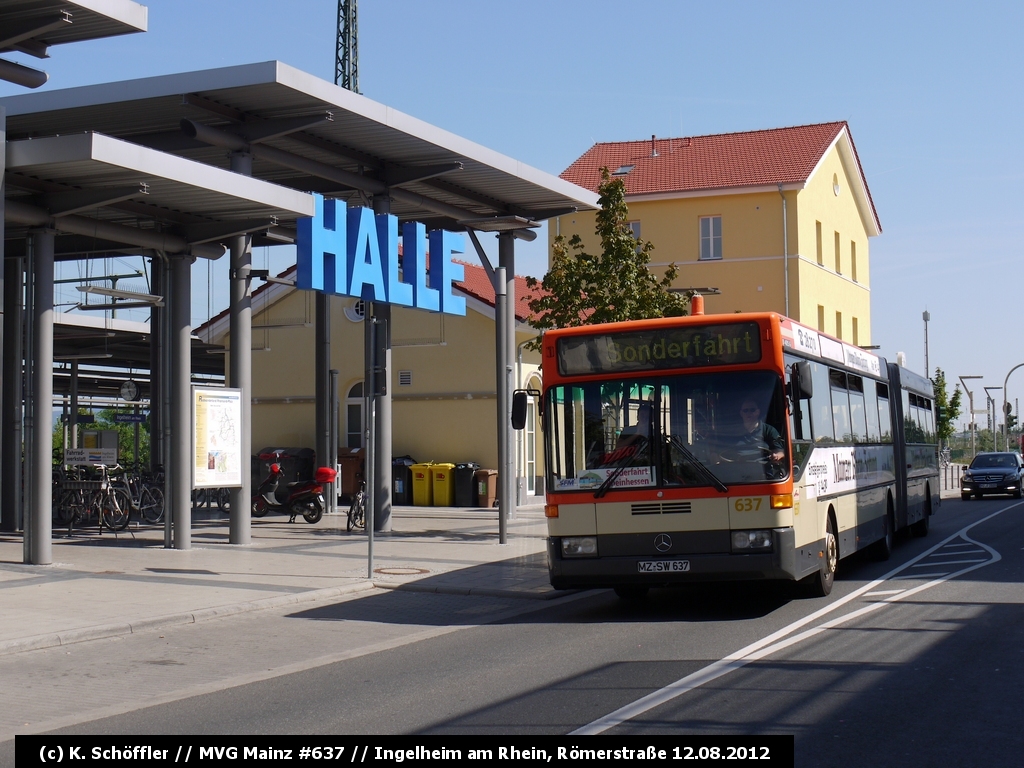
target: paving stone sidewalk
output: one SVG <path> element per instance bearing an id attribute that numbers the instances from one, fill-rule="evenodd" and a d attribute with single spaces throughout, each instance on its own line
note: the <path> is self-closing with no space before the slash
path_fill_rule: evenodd
<path id="1" fill-rule="evenodd" d="M 251 545 L 230 545 L 228 519 L 215 513 L 194 513 L 191 550 L 165 549 L 162 527 L 132 525 L 119 535 L 86 527 L 67 539 L 55 528 L 52 566 L 23 565 L 21 535 L 0 534 L 0 654 L 55 646 L 295 603 L 311 602 L 386 588 L 438 593 L 541 599 L 559 596 L 548 583 L 544 552 L 546 531 L 542 506 L 521 507 L 508 525 L 508 543 L 500 545 L 496 509 L 396 507 L 391 533 L 374 535 L 372 579 L 368 570 L 368 536 L 345 531 L 345 514 L 327 516 L 313 527 L 300 520 L 290 525 L 284 515 L 253 520 Z"/>

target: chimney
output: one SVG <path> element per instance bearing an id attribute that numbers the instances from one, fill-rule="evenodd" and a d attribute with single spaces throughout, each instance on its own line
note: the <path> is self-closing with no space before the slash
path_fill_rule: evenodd
<path id="1" fill-rule="evenodd" d="M 655 142 L 657 137 L 653 133 L 651 138 L 652 146 L 651 157 L 657 157 L 659 156 L 657 151 Z"/>

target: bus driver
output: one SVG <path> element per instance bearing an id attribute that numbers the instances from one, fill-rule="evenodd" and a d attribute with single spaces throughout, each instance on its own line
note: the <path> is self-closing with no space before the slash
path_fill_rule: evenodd
<path id="1" fill-rule="evenodd" d="M 767 458 L 775 462 L 783 461 L 785 455 L 784 448 L 785 444 L 781 434 L 772 426 L 762 421 L 760 409 L 756 402 L 751 399 L 745 399 L 742 403 L 740 411 L 743 427 L 742 433 L 737 441 L 737 448 L 764 451 Z"/>

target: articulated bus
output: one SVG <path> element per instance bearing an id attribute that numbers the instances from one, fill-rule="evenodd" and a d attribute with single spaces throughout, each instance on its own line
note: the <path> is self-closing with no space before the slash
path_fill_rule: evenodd
<path id="1" fill-rule="evenodd" d="M 713 580 L 768 579 L 800 582 L 804 592 L 821 597 L 830 593 L 839 559 L 869 547 L 880 560 L 890 557 L 895 532 L 905 528 L 923 537 L 940 502 L 932 382 L 875 355 L 771 312 L 667 318 L 547 331 L 542 339 L 543 417 L 547 475 L 548 561 L 551 584 L 557 588 L 612 587 L 623 598 L 644 596 L 650 587 Z"/>

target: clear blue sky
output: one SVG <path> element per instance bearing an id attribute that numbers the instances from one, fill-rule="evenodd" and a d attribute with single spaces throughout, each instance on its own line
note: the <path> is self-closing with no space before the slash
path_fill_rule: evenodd
<path id="1" fill-rule="evenodd" d="M 575 0 L 510 2 L 459 0 L 362 0 L 359 4 L 360 90 L 369 97 L 556 175 L 595 142 L 728 132 L 838 120 L 849 122 L 884 231 L 870 243 L 873 341 L 889 359 L 905 350 L 911 369 L 924 368 L 922 311 L 930 310 L 930 362 L 954 381 L 960 374 L 982 374 L 977 386 L 1001 386 L 1008 370 L 1024 360 L 1024 347 L 1017 339 L 1024 230 L 1018 210 L 1024 197 L 1021 94 L 1023 5 L 1019 3 L 780 3 Z M 333 80 L 336 2 L 328 0 L 149 0 L 149 33 L 56 48 L 46 66 L 54 88 L 275 59 Z M 547 260 L 539 244 L 519 251 L 520 271 L 541 274 Z M 199 267 L 194 315 L 197 323 L 207 319 L 204 265 Z M 1010 396 L 1024 398 L 1024 368 L 1010 377 Z M 24 91 L 0 83 L 0 96 Z M 29 57 L 9 56 L 33 66 Z"/>

